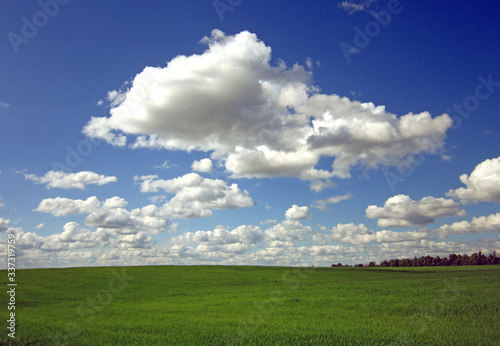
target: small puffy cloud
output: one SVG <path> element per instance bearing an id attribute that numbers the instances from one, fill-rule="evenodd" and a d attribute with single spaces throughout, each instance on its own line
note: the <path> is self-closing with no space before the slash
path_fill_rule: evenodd
<path id="1" fill-rule="evenodd" d="M 463 203 L 487 201 L 500 203 L 500 157 L 492 159 L 488 159 L 478 164 L 470 175 L 462 174 L 460 177 L 461 182 L 466 185 L 466 188 L 461 188 L 454 190 L 450 190 L 446 195 L 453 198 L 459 199 Z"/>
<path id="2" fill-rule="evenodd" d="M 86 217 L 85 222 L 87 225 L 105 229 L 111 229 L 120 234 L 136 234 L 143 231 L 147 231 L 152 234 L 157 234 L 163 232 L 166 228 L 168 224 L 169 218 L 161 209 L 154 205 L 150 205 L 143 207 L 130 210 L 115 206 L 111 208 L 104 207 L 96 210 L 91 213 Z"/>
<path id="3" fill-rule="evenodd" d="M 145 231 L 141 231 L 134 234 L 119 234 L 107 229 L 100 228 L 95 231 L 83 228 L 75 222 L 69 222 L 64 225 L 62 233 L 58 233 L 43 237 L 31 232 L 26 233 L 21 230 L 16 230 L 16 242 L 19 248 L 25 250 L 39 250 L 45 252 L 58 253 L 70 250 L 87 249 L 107 247 L 116 248 L 148 248 L 152 246 L 153 240 Z"/>
<path id="4" fill-rule="evenodd" d="M 178 167 L 178 165 L 174 164 L 169 164 L 168 160 L 166 160 L 160 165 L 154 166 L 154 168 L 161 169 L 168 169 L 172 167 Z"/>
<path id="5" fill-rule="evenodd" d="M 42 223 L 36 226 L 35 225 L 35 229 L 40 230 L 44 227 L 44 223 Z"/>
<path id="6" fill-rule="evenodd" d="M 452 216 L 461 216 L 465 215 L 465 211 L 461 209 L 459 204 L 451 199 L 439 198 L 435 198 L 431 196 L 423 198 L 419 201 L 413 201 L 408 195 L 397 195 L 388 199 L 382 208 L 375 205 L 368 206 L 366 210 L 366 216 L 369 218 L 378 218 L 377 225 L 381 227 L 406 227 L 418 225 L 423 225 L 434 222 L 436 218 Z"/>
<path id="7" fill-rule="evenodd" d="M 191 166 L 194 172 L 195 171 L 205 173 L 210 173 L 212 170 L 213 164 L 211 160 L 207 158 L 206 158 L 199 160 L 195 160 Z"/>
<path id="8" fill-rule="evenodd" d="M 315 232 L 310 228 L 312 227 L 302 225 L 299 220 L 284 220 L 284 221 L 275 225 L 268 229 L 264 231 L 265 236 L 264 238 L 268 246 L 273 248 L 278 247 L 294 247 L 296 242 L 305 240 L 309 236 Z"/>
<path id="9" fill-rule="evenodd" d="M 347 0 L 339 3 L 338 7 L 345 11 L 350 15 L 351 15 L 356 12 L 360 11 L 364 11 L 366 10 L 370 7 L 372 3 L 376 3 L 380 0 Z"/>
<path id="10" fill-rule="evenodd" d="M 288 209 L 285 213 L 287 220 L 289 220 L 308 219 L 312 217 L 312 215 L 309 209 L 310 208 L 306 206 L 302 206 L 294 205 L 292 207 Z"/>
<path id="11" fill-rule="evenodd" d="M 11 222 L 9 221 L 11 220 L 7 219 L 0 218 L 0 233 L 8 232 L 7 231 L 9 227 L 8 226 L 8 224 Z"/>
<path id="12" fill-rule="evenodd" d="M 315 180 L 310 182 L 309 185 L 311 191 L 318 192 L 322 191 L 329 188 L 337 186 L 334 182 L 329 179 L 325 180 Z"/>
<path id="13" fill-rule="evenodd" d="M 474 217 L 471 222 L 467 221 L 456 222 L 450 225 L 444 225 L 437 229 L 438 234 L 444 239 L 448 234 L 462 234 L 484 232 L 496 231 L 500 231 L 500 213 L 496 214 L 492 214 L 488 216 Z"/>
<path id="14" fill-rule="evenodd" d="M 116 196 L 106 200 L 102 204 L 95 195 L 85 200 L 78 199 L 74 200 L 60 197 L 45 199 L 40 202 L 38 207 L 34 211 L 49 213 L 57 217 L 73 214 L 88 214 L 85 220 L 86 225 L 107 229 L 112 229 L 119 233 L 127 234 L 136 233 L 140 231 L 146 230 L 154 234 L 162 232 L 168 224 L 168 217 L 164 212 L 154 205 L 149 205 L 142 208 L 137 208 L 130 211 L 123 208 L 129 203 L 122 198 Z"/>
<path id="15" fill-rule="evenodd" d="M 331 242 L 337 242 L 347 244 L 352 244 L 356 245 L 374 243 L 384 243 L 410 241 L 413 241 L 430 238 L 428 232 L 424 231 L 398 232 L 386 230 L 375 232 L 369 229 L 363 224 L 357 225 L 353 223 L 347 224 L 339 224 L 330 230 L 323 227 L 321 228 L 328 233 L 318 233 L 313 236 L 313 241 L 321 244 L 325 244 Z"/>
<path id="16" fill-rule="evenodd" d="M 103 208 L 108 209 L 118 208 L 122 208 L 126 206 L 129 203 L 124 199 L 120 197 L 116 196 L 105 200 L 103 204 Z"/>
<path id="17" fill-rule="evenodd" d="M 78 199 L 74 200 L 60 197 L 44 199 L 40 202 L 38 207 L 32 211 L 35 211 L 49 213 L 57 217 L 62 216 L 73 214 L 85 214 L 90 213 L 94 211 L 102 205 L 95 195 L 84 200 Z"/>
<path id="18" fill-rule="evenodd" d="M 54 188 L 71 189 L 75 188 L 85 190 L 86 186 L 91 184 L 102 185 L 117 181 L 117 178 L 113 176 L 107 176 L 88 171 L 84 171 L 76 173 L 68 173 L 61 171 L 49 171 L 43 176 L 38 176 L 34 174 L 25 174 L 25 179 L 31 180 L 38 184 L 46 184 L 46 189 Z"/>
<path id="19" fill-rule="evenodd" d="M 277 220 L 275 219 L 269 219 L 261 221 L 260 220 L 260 224 L 263 225 L 275 223 L 277 223 Z"/>
<path id="20" fill-rule="evenodd" d="M 312 206 L 313 207 L 322 210 L 326 210 L 328 204 L 338 203 L 345 200 L 352 198 L 352 195 L 349 193 L 344 195 L 338 196 L 333 196 L 326 199 L 318 200 L 316 200 Z"/>
<path id="21" fill-rule="evenodd" d="M 319 192 L 324 190 L 328 188 L 336 187 L 336 184 L 332 181 L 329 179 L 325 180 L 315 180 L 310 182 L 310 189 L 315 192 Z"/>
<path id="22" fill-rule="evenodd" d="M 241 190 L 237 184 L 228 185 L 225 181 L 217 179 L 210 179 L 202 177 L 196 173 L 190 173 L 183 176 L 168 180 L 159 179 L 157 175 L 139 176 L 134 177 L 135 182 L 140 185 L 141 192 L 157 192 L 161 189 L 170 194 L 176 194 L 169 201 L 162 206 L 162 211 L 174 218 L 189 218 L 208 217 L 213 215 L 213 210 L 226 209 L 235 209 L 253 206 L 255 203 L 246 190 Z"/>
<path id="23" fill-rule="evenodd" d="M 141 192 L 146 193 L 156 193 L 160 191 L 158 190 L 163 190 L 167 193 L 176 193 L 184 189 L 189 188 L 193 188 L 198 187 L 203 184 L 205 180 L 209 181 L 211 179 L 205 179 L 196 173 L 188 173 L 186 175 L 167 180 L 159 179 L 159 175 L 134 176 L 135 183 L 140 185 Z"/>
<path id="24" fill-rule="evenodd" d="M 6 108 L 10 107 L 10 104 L 0 101 L 0 108 Z"/>
<path id="25" fill-rule="evenodd" d="M 353 166 L 360 165 L 370 168 L 398 165 L 402 157 L 420 153 L 440 154 L 443 150 L 446 132 L 452 125 L 451 118 L 446 113 L 433 118 L 428 112 L 398 116 L 387 111 L 384 106 L 377 106 L 372 103 L 363 103 L 333 94 L 329 95 L 320 93 L 320 88 L 312 84 L 313 78 L 312 72 L 297 64 L 289 67 L 283 62 L 271 66 L 271 49 L 258 39 L 256 35 L 247 31 L 231 36 L 215 29 L 210 36 L 201 41 L 209 47 L 201 54 L 174 57 L 165 67 L 145 67 L 123 91 L 111 91 L 107 97 L 111 104 L 109 117 L 93 117 L 82 130 L 90 138 L 101 138 L 111 145 L 141 148 L 211 152 L 211 158 L 223 164 L 232 177 L 239 178 L 286 176 L 317 181 L 310 187 L 317 191 L 329 186 L 331 177 L 348 178 Z M 331 170 L 319 178 L 310 173 L 322 158 L 331 158 Z"/>
<path id="26" fill-rule="evenodd" d="M 248 250 L 257 243 L 263 240 L 264 234 L 262 230 L 256 226 L 246 225 L 242 225 L 230 231 L 224 227 L 220 226 L 216 227 L 213 231 L 202 231 L 190 232 L 183 235 L 172 238 L 169 242 L 177 247 L 181 247 L 185 248 L 188 245 L 197 245 L 196 250 L 200 252 L 241 253 Z"/>

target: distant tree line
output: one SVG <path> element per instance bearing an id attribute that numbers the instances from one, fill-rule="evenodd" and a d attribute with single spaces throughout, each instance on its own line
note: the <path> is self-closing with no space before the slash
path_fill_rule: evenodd
<path id="1" fill-rule="evenodd" d="M 487 256 L 481 253 L 481 252 L 470 255 L 451 254 L 447 257 L 440 258 L 442 257 L 423 256 L 419 258 L 415 256 L 412 260 L 411 258 L 385 260 L 377 265 L 376 262 L 371 262 L 367 265 L 359 264 L 354 265 L 354 267 L 411 267 L 434 266 L 452 266 L 475 265 L 500 265 L 500 257 L 494 252 Z M 351 267 L 351 265 L 343 265 L 340 263 L 336 264 L 332 264 L 331 267 L 341 267 L 346 266 Z"/>

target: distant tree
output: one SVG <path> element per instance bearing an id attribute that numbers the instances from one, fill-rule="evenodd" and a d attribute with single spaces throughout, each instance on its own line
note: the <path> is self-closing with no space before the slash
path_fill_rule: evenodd
<path id="1" fill-rule="evenodd" d="M 434 261 L 436 266 L 441 266 L 442 260 L 440 257 L 441 256 L 437 256 L 435 259 L 435 261 Z"/>
<path id="2" fill-rule="evenodd" d="M 355 267 L 364 267 L 364 265 L 362 264 L 356 264 Z"/>
<path id="3" fill-rule="evenodd" d="M 379 266 L 382 267 L 388 267 L 389 265 L 387 260 L 385 260 L 381 262 Z"/>
<path id="4" fill-rule="evenodd" d="M 449 255 L 449 264 L 450 266 L 454 266 L 457 265 L 458 256 L 454 253 Z"/>
<path id="5" fill-rule="evenodd" d="M 376 267 L 376 262 L 372 262 L 374 261 L 370 262 L 368 266 L 371 267 Z"/>
<path id="6" fill-rule="evenodd" d="M 493 253 L 488 256 L 488 264 L 493 265 L 495 265 L 500 264 L 500 257 L 497 256 L 496 251 L 493 252 Z"/>

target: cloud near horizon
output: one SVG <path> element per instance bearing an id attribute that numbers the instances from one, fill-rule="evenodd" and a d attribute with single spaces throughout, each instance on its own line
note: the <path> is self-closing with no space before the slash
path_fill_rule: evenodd
<path id="1" fill-rule="evenodd" d="M 437 154 L 443 150 L 446 131 L 452 126 L 452 120 L 446 113 L 433 118 L 428 112 L 398 116 L 386 111 L 385 107 L 351 100 L 334 94 L 322 94 L 312 82 L 312 72 L 297 64 L 289 68 L 281 59 L 275 67 L 271 63 L 271 49 L 258 39 L 256 35 L 247 31 L 231 36 L 214 29 L 209 37 L 205 37 L 201 42 L 209 47 L 201 54 L 174 57 L 165 67 L 147 67 L 133 79 L 131 86 L 124 90 L 116 90 L 108 94 L 111 108 L 109 117 L 93 117 L 82 130 L 90 138 L 100 138 L 112 145 L 142 148 L 209 152 L 212 159 L 221 163 L 233 178 L 288 176 L 316 182 L 325 181 L 333 177 L 348 178 L 352 167 L 358 164 L 369 168 L 396 165 L 405 156 L 422 152 Z M 332 158 L 331 170 L 319 170 L 315 168 L 322 156 Z M 323 186 L 316 184 L 310 188 L 321 190 Z"/>

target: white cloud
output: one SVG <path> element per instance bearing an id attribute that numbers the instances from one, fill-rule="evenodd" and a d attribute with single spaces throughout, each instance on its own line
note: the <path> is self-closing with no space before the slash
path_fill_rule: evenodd
<path id="1" fill-rule="evenodd" d="M 48 171 L 45 175 L 41 177 L 34 174 L 25 174 L 25 179 L 31 180 L 38 184 L 46 184 L 47 189 L 54 188 L 71 189 L 75 188 L 85 190 L 86 186 L 91 184 L 102 185 L 117 181 L 117 178 L 113 176 L 107 176 L 88 171 L 84 171 L 76 173 L 68 173 L 60 171 Z"/>
<path id="2" fill-rule="evenodd" d="M 332 181 L 328 179 L 326 180 L 319 180 L 311 181 L 310 184 L 310 188 L 312 191 L 319 192 L 324 190 L 328 188 L 336 187 L 336 184 Z"/>
<path id="3" fill-rule="evenodd" d="M 122 208 L 124 207 L 129 203 L 124 199 L 120 197 L 116 196 L 105 200 L 105 202 L 103 204 L 103 208 L 109 209 L 118 208 Z"/>
<path id="4" fill-rule="evenodd" d="M 20 228 L 9 228 L 9 232 L 16 234 L 19 262 L 21 268 L 83 266 L 197 264 L 253 265 L 292 266 L 327 266 L 338 262 L 354 264 L 393 258 L 410 258 L 424 255 L 445 256 L 451 253 L 471 253 L 480 251 L 487 253 L 500 250 L 500 237 L 470 242 L 456 242 L 432 241 L 426 231 L 413 232 L 371 231 L 363 225 L 338 225 L 330 230 L 322 227 L 323 233 L 316 232 L 297 221 L 286 220 L 264 231 L 254 225 L 244 225 L 231 229 L 219 225 L 210 231 L 189 232 L 172 238 L 164 244 L 157 245 L 145 230 L 130 234 L 122 234 L 110 229 L 99 228 L 94 231 L 81 227 L 77 223 L 69 222 L 63 228 L 63 232 L 40 238 L 36 233 L 24 233 Z M 0 253 L 6 255 L 6 246 L 0 246 Z M 335 241 L 346 245 L 329 244 Z M 304 241 L 303 246 L 296 245 L 299 241 Z M 6 239 L 0 239 L 0 243 L 6 244 Z"/>
<path id="5" fill-rule="evenodd" d="M 11 222 L 9 221 L 11 220 L 7 219 L 0 218 L 0 233 L 8 232 L 7 231 L 9 227 L 8 226 L 8 224 Z"/>
<path id="6" fill-rule="evenodd" d="M 280 223 L 273 226 L 265 231 L 265 240 L 268 246 L 272 248 L 279 247 L 294 247 L 296 242 L 306 240 L 308 236 L 312 235 L 314 232 L 311 227 L 302 225 L 299 220 L 285 220 Z"/>
<path id="7" fill-rule="evenodd" d="M 488 216 L 473 217 L 471 222 L 465 221 L 456 222 L 450 225 L 444 225 L 440 227 L 437 231 L 440 236 L 444 238 L 449 234 L 461 234 L 483 232 L 500 231 L 500 213 L 492 214 Z"/>
<path id="8" fill-rule="evenodd" d="M 441 153 L 446 132 L 452 125 L 452 119 L 446 114 L 433 118 L 428 112 L 417 114 L 409 113 L 399 117 L 372 103 L 362 103 L 337 96 L 319 93 L 319 88 L 311 84 L 312 73 L 296 64 L 288 69 L 283 62 L 271 67 L 271 50 L 253 34 L 246 31 L 229 37 L 215 29 L 211 37 L 201 40 L 209 46 L 203 54 L 188 56 L 176 56 L 165 68 L 147 67 L 135 77 L 129 89 L 122 92 L 114 91 L 108 97 L 111 101 L 110 117 L 92 118 L 82 131 L 90 138 L 102 138 L 112 145 L 125 146 L 130 136 L 132 148 L 146 147 L 188 151 L 197 150 L 211 152 L 212 159 L 222 162 L 233 177 L 261 177 L 284 176 L 303 177 L 315 167 L 321 157 L 334 158 L 331 171 L 326 179 L 333 177 L 348 178 L 352 167 L 359 164 L 372 168 L 397 164 L 402 157 L 420 152 Z"/>
<path id="9" fill-rule="evenodd" d="M 32 211 L 35 211 L 49 213 L 57 217 L 62 216 L 73 214 L 85 214 L 90 213 L 94 211 L 100 207 L 100 202 L 95 195 L 84 200 L 76 199 L 76 200 L 65 198 L 60 197 L 44 199 L 40 202 L 38 207 Z"/>
<path id="10" fill-rule="evenodd" d="M 309 209 L 310 208 L 306 206 L 302 206 L 294 205 L 292 207 L 288 209 L 285 213 L 286 218 L 289 220 L 308 219 L 312 217 L 312 215 Z"/>
<path id="11" fill-rule="evenodd" d="M 382 208 L 375 205 L 368 206 L 366 210 L 366 216 L 369 218 L 378 218 L 377 225 L 381 227 L 406 227 L 418 225 L 423 225 L 434 222 L 436 218 L 452 216 L 461 216 L 465 215 L 465 211 L 461 209 L 459 204 L 451 199 L 439 198 L 435 198 L 431 196 L 423 198 L 419 201 L 413 201 L 408 195 L 397 195 L 388 199 Z"/>
<path id="12" fill-rule="evenodd" d="M 242 225 L 230 231 L 222 226 L 218 226 L 212 231 L 202 231 L 190 232 L 173 238 L 168 242 L 172 244 L 185 246 L 191 244 L 198 244 L 198 249 L 202 249 L 204 251 L 215 251 L 234 252 L 234 250 L 239 250 L 235 252 L 241 252 L 241 250 L 248 250 L 250 246 L 262 241 L 264 234 L 260 228 L 256 226 Z"/>
<path id="13" fill-rule="evenodd" d="M 386 243 L 408 241 L 413 241 L 430 238 L 428 232 L 424 231 L 398 232 L 386 230 L 375 232 L 369 229 L 363 224 L 358 225 L 351 223 L 348 224 L 339 224 L 330 230 L 323 227 L 321 228 L 328 233 L 318 233 L 313 236 L 313 240 L 318 243 L 323 244 L 330 242 L 337 242 L 347 244 L 352 244 L 356 245 L 374 243 Z"/>
<path id="14" fill-rule="evenodd" d="M 465 188 L 461 188 L 454 190 L 450 190 L 446 195 L 453 198 L 460 199 L 462 203 L 489 201 L 500 203 L 500 157 L 492 159 L 488 159 L 478 164 L 470 175 L 464 174 L 460 175 L 460 181 L 467 186 Z"/>
<path id="15" fill-rule="evenodd" d="M 349 193 L 344 195 L 338 196 L 333 196 L 326 199 L 318 200 L 316 200 L 312 206 L 313 207 L 322 210 L 326 210 L 327 208 L 327 204 L 339 203 L 340 202 L 352 198 L 352 195 Z"/>
<path id="16" fill-rule="evenodd" d="M 3 102 L 0 101 L 0 108 L 6 108 L 10 107 L 10 104 Z"/>
<path id="17" fill-rule="evenodd" d="M 179 167 L 179 165 L 175 164 L 171 164 L 167 161 L 169 160 L 165 160 L 161 165 L 154 166 L 154 168 L 161 169 L 168 169 L 174 167 Z"/>
<path id="18" fill-rule="evenodd" d="M 168 224 L 169 218 L 161 209 L 154 205 L 149 205 L 144 207 L 133 209 L 130 211 L 120 207 L 108 208 L 104 207 L 96 210 L 86 217 L 85 222 L 87 225 L 106 229 L 113 229 L 115 232 L 123 234 L 137 234 L 143 231 L 147 231 L 152 234 L 157 234 L 163 232 L 166 228 Z"/>
<path id="19" fill-rule="evenodd" d="M 130 211 L 123 208 L 128 202 L 118 196 L 105 200 L 102 204 L 95 195 L 85 200 L 74 200 L 60 197 L 45 199 L 40 202 L 38 207 L 34 211 L 49 213 L 57 217 L 73 214 L 88 214 L 85 220 L 86 225 L 107 229 L 113 229 L 116 233 L 133 234 L 146 230 L 153 234 L 162 232 L 168 224 L 168 217 L 164 212 L 154 205 L 149 205 L 142 208 L 137 208 Z"/>
<path id="20" fill-rule="evenodd" d="M 42 224 L 38 224 L 36 227 L 35 225 L 35 229 L 40 230 L 44 227 L 44 223 L 40 223 Z"/>
<path id="21" fill-rule="evenodd" d="M 127 234 L 123 235 L 115 233 L 110 230 L 100 228 L 94 231 L 80 227 L 76 222 L 69 222 L 64 225 L 62 233 L 58 233 L 43 237 L 31 232 L 26 233 L 18 229 L 15 231 L 16 235 L 16 243 L 18 247 L 24 251 L 33 250 L 37 250 L 54 253 L 81 249 L 92 249 L 105 247 L 118 248 L 147 248 L 152 246 L 153 240 L 144 230 L 135 234 Z M 75 253 L 80 255 L 80 252 Z"/>
<path id="22" fill-rule="evenodd" d="M 343 1 L 339 3 L 339 7 L 347 12 L 351 15 L 352 14 L 359 11 L 364 11 L 368 9 L 371 5 L 372 3 L 376 3 L 380 0 L 346 0 L 348 1 Z"/>
<path id="23" fill-rule="evenodd" d="M 206 158 L 199 160 L 195 160 L 192 165 L 193 172 L 194 171 L 206 173 L 210 173 L 212 170 L 213 164 L 211 160 L 207 158 Z"/>
<path id="24" fill-rule="evenodd" d="M 237 184 L 228 185 L 223 180 L 203 178 L 196 173 L 189 173 L 183 176 L 168 180 L 158 179 L 158 175 L 139 176 L 134 177 L 135 182 L 140 184 L 141 192 L 157 192 L 161 189 L 167 193 L 176 194 L 169 201 L 162 206 L 162 211 L 174 218 L 195 218 L 213 216 L 212 210 L 225 209 L 234 209 L 248 207 L 255 205 L 255 203 L 246 190 L 241 191 Z"/>
<path id="25" fill-rule="evenodd" d="M 269 219 L 261 221 L 260 220 L 260 224 L 263 225 L 274 223 L 277 223 L 277 220 L 275 219 Z"/>

